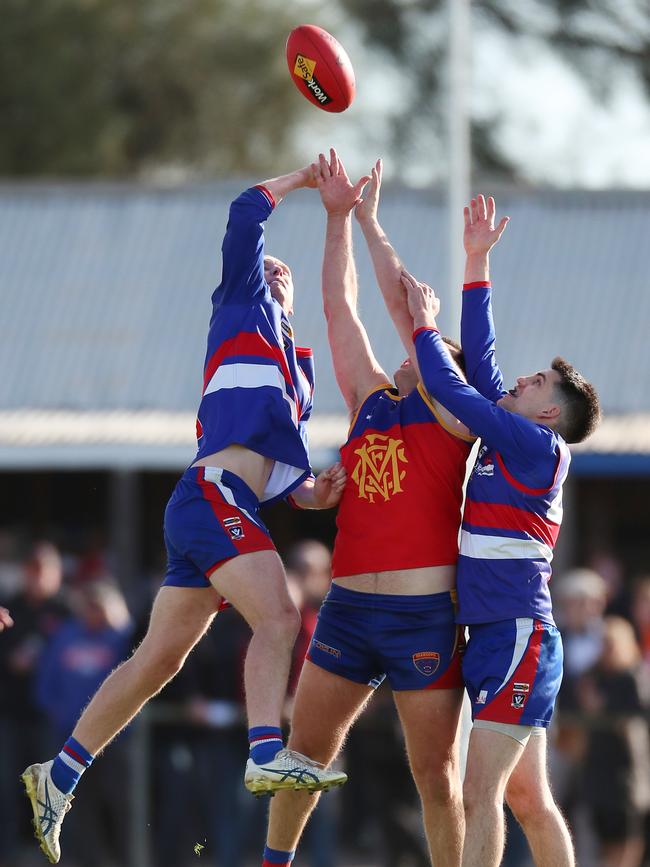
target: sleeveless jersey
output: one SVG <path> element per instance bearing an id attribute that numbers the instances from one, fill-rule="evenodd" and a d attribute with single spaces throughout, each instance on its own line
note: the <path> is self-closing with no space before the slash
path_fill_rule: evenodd
<path id="1" fill-rule="evenodd" d="M 223 265 L 222 280 L 212 296 L 213 310 L 209 328 L 202 397 L 197 418 L 198 449 L 194 461 L 234 444 L 239 444 L 275 461 L 274 466 L 261 502 L 266 503 L 286 496 L 311 473 L 305 425 L 312 410 L 314 374 L 311 350 L 295 346 L 292 326 L 280 305 L 273 297 L 264 278 L 264 239 L 263 224 L 273 210 L 274 200 L 265 188 L 257 187 L 245 191 L 232 203 L 222 249 Z"/>
<path id="2" fill-rule="evenodd" d="M 341 460 L 347 471 L 348 481 L 337 514 L 337 531 L 332 562 L 333 577 L 440 565 L 455 564 L 458 556 L 458 535 L 466 462 L 473 439 L 450 432 L 424 390 L 416 389 L 402 399 L 388 384 L 374 391 L 365 399 L 352 422 L 348 440 L 341 449 Z"/>

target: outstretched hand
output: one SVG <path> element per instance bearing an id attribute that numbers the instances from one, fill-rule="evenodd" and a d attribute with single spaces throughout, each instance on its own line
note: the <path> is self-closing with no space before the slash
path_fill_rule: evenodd
<path id="1" fill-rule="evenodd" d="M 313 491 L 315 509 L 331 508 L 337 505 L 340 500 L 344 490 L 347 478 L 346 469 L 338 462 L 320 473 L 315 479 Z"/>
<path id="2" fill-rule="evenodd" d="M 360 222 L 376 220 L 378 208 L 383 169 L 382 160 L 378 159 L 371 172 L 370 183 L 362 199 L 356 204 L 355 213 L 356 218 Z"/>
<path id="3" fill-rule="evenodd" d="M 370 176 L 363 176 L 354 184 L 350 181 L 344 166 L 335 149 L 331 147 L 329 160 L 321 152 L 318 162 L 312 164 L 311 169 L 324 206 L 329 214 L 342 214 L 347 215 L 361 200 L 361 195 L 364 188 L 370 179 Z"/>
<path id="4" fill-rule="evenodd" d="M 415 329 L 423 327 L 436 327 L 436 317 L 440 308 L 440 302 L 432 288 L 427 284 L 421 282 L 407 271 L 403 270 L 401 276 L 401 281 L 406 290 L 409 310 L 413 319 Z"/>
<path id="5" fill-rule="evenodd" d="M 486 254 L 497 243 L 504 231 L 509 221 L 509 217 L 503 217 L 495 229 L 495 218 L 496 210 L 495 201 L 492 196 L 488 197 L 487 202 L 482 194 L 471 200 L 470 206 L 464 208 L 464 245 L 467 256 Z"/>

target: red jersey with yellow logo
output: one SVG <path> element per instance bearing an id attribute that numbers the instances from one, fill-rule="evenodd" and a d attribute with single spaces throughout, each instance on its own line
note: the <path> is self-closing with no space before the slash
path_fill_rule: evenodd
<path id="1" fill-rule="evenodd" d="M 333 577 L 452 564 L 457 561 L 463 485 L 467 458 L 473 441 L 472 437 L 452 433 L 420 385 L 403 399 L 388 385 L 371 393 L 364 401 L 352 422 L 348 439 L 341 449 L 341 460 L 347 471 L 348 478 L 337 516 L 338 531 L 333 552 Z"/>

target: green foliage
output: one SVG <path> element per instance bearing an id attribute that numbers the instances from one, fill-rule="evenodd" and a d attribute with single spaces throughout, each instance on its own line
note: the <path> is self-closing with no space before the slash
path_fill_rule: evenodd
<path id="1" fill-rule="evenodd" d="M 0 175 L 131 175 L 153 167 L 181 165 L 218 175 L 275 169 L 278 153 L 283 151 L 283 166 L 292 159 L 291 130 L 295 120 L 310 107 L 297 97 L 287 73 L 283 47 L 288 33 L 295 24 L 281 0 L 36 0 L 4 0 L 0 33 L 0 105 L 3 133 L 0 139 Z"/>
<path id="2" fill-rule="evenodd" d="M 596 100 L 605 104 L 615 83 L 611 74 L 612 64 L 628 66 L 638 75 L 650 96 L 650 3 L 646 0 L 471 0 L 473 40 L 480 40 L 486 28 L 498 29 L 515 40 L 522 36 L 531 36 L 550 45 L 566 64 L 578 72 Z M 403 163 L 418 158 L 417 146 L 434 155 L 439 149 L 445 127 L 446 97 L 445 82 L 448 35 L 447 20 L 448 0 L 338 0 L 346 13 L 362 27 L 367 41 L 382 50 L 401 68 L 408 71 L 408 85 L 401 94 L 401 106 L 392 119 L 392 147 Z M 477 172 L 510 179 L 516 176 L 516 168 L 504 158 L 498 143 L 499 116 L 472 122 L 473 163 Z M 491 75 L 499 75 L 499 58 L 495 57 Z"/>

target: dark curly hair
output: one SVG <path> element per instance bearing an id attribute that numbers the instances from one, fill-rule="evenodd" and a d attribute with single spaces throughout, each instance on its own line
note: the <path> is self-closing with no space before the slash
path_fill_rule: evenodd
<path id="1" fill-rule="evenodd" d="M 555 387 L 559 393 L 563 407 L 559 422 L 557 426 L 558 431 L 568 443 L 576 443 L 581 442 L 594 432 L 601 419 L 601 410 L 598 396 L 593 385 L 586 381 L 582 375 L 570 364 L 559 356 L 553 359 L 551 366 L 560 376 L 560 381 Z"/>

